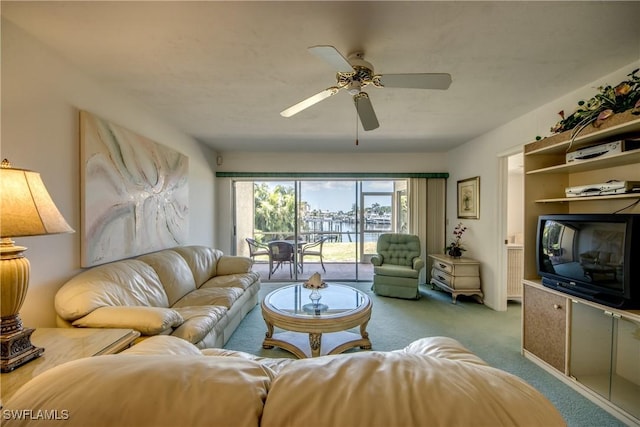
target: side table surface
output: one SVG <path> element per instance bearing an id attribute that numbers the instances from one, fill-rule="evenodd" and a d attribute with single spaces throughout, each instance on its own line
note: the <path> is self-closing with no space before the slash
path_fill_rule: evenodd
<path id="1" fill-rule="evenodd" d="M 44 353 L 39 357 L 17 368 L 11 372 L 0 374 L 0 390 L 2 402 L 6 402 L 22 385 L 43 372 L 56 366 L 72 360 L 104 354 L 112 354 L 117 353 L 130 346 L 141 335 L 136 331 L 129 329 L 68 328 L 38 328 L 32 333 L 31 340 L 34 346 L 45 348 Z"/>

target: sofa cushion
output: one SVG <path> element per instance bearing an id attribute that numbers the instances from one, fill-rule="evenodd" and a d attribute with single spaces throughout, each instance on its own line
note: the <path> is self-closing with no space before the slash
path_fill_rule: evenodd
<path id="1" fill-rule="evenodd" d="M 167 295 L 169 307 L 174 303 L 188 293 L 196 289 L 194 277 L 192 272 L 184 258 L 174 251 L 167 250 L 141 256 L 136 258 L 152 266 L 157 273 Z"/>
<path id="2" fill-rule="evenodd" d="M 236 256 L 224 255 L 219 258 L 217 266 L 217 275 L 220 276 L 235 274 L 247 273 L 250 272 L 253 265 L 253 261 L 250 257 Z"/>
<path id="3" fill-rule="evenodd" d="M 255 272 L 250 272 L 242 274 L 235 274 L 216 276 L 203 283 L 200 288 L 227 287 L 234 287 L 246 290 L 253 284 L 259 280 L 259 274 Z"/>
<path id="4" fill-rule="evenodd" d="M 261 427 L 283 427 L 300 425 L 300 420 L 311 420 L 314 427 L 436 426 L 448 427 L 453 426 L 565 426 L 564 421 L 552 404 L 536 390 L 515 376 L 491 367 L 440 358 L 408 353 L 380 352 L 366 352 L 297 360 L 282 369 L 273 382 L 264 409 Z M 475 402 L 467 405 L 463 402 Z"/>
<path id="5" fill-rule="evenodd" d="M 183 257 L 191 270 L 195 280 L 196 287 L 200 287 L 207 280 L 217 275 L 217 262 L 223 255 L 222 251 L 204 246 L 187 246 L 183 247 L 178 247 L 171 249 Z"/>
<path id="6" fill-rule="evenodd" d="M 188 307 L 195 306 L 207 306 L 205 305 L 220 306 L 230 308 L 235 301 L 243 294 L 243 290 L 241 288 L 231 287 L 220 288 L 216 287 L 210 288 L 200 288 L 186 295 L 174 304 L 172 308 Z"/>
<path id="7" fill-rule="evenodd" d="M 184 321 L 180 326 L 173 331 L 172 335 L 186 340 L 195 344 L 200 342 L 208 335 L 227 313 L 228 309 L 220 305 L 210 305 L 206 306 L 195 306 L 173 307 L 183 317 Z"/>
<path id="8" fill-rule="evenodd" d="M 122 260 L 116 262 L 95 267 L 81 273 L 72 278 L 59 289 L 55 297 L 55 309 L 59 316 L 68 321 L 73 321 L 88 314 L 99 307 L 108 306 L 136 306 L 169 307 L 168 299 L 158 275 L 151 266 L 139 260 Z"/>
<path id="9" fill-rule="evenodd" d="M 83 317 L 74 321 L 72 325 L 78 327 L 101 328 L 130 328 L 136 330 L 145 335 L 155 335 L 183 324 L 184 320 L 178 312 L 172 309 L 160 307 L 132 306 L 105 306 L 95 310 Z"/>
<path id="10" fill-rule="evenodd" d="M 396 350 L 396 352 L 402 352 L 442 358 L 480 365 L 487 366 L 487 363 L 462 345 L 459 341 L 449 337 L 435 336 L 418 339 L 411 343 L 401 350 Z"/>
<path id="11" fill-rule="evenodd" d="M 387 276 L 399 277 L 414 278 L 418 278 L 419 274 L 419 271 L 407 266 L 391 264 L 384 264 L 380 266 L 374 266 L 374 273 L 378 275 Z"/>
<path id="12" fill-rule="evenodd" d="M 145 339 L 122 351 L 120 354 L 149 355 L 162 355 L 187 356 L 191 355 L 195 356 L 199 356 L 203 354 L 199 348 L 184 339 L 168 335 L 157 335 Z"/>
<path id="13" fill-rule="evenodd" d="M 79 359 L 53 368 L 39 375 L 19 390 L 5 405 L 4 410 L 30 410 L 34 413 L 56 409 L 67 411 L 68 419 L 59 422 L 66 427 L 105 427 L 122 426 L 149 427 L 178 426 L 201 427 L 222 426 L 255 427 L 259 425 L 264 403 L 273 375 L 267 368 L 253 361 L 237 358 L 193 356 L 150 355 L 146 356 L 120 354 Z M 3 421 L 3 426 L 16 426 L 29 425 L 33 421 L 22 418 Z M 45 421 L 41 425 L 54 425 Z"/>

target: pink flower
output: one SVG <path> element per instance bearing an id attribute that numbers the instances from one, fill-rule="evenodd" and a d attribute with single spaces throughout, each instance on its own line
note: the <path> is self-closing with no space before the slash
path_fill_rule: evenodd
<path id="1" fill-rule="evenodd" d="M 628 94 L 631 90 L 632 89 L 630 85 L 626 82 L 622 82 L 617 86 L 616 87 L 614 91 L 616 97 L 617 96 L 623 96 Z"/>
<path id="2" fill-rule="evenodd" d="M 603 122 L 614 114 L 612 109 L 608 109 L 601 112 L 600 113 L 597 118 L 594 124 L 596 128 L 601 126 Z"/>

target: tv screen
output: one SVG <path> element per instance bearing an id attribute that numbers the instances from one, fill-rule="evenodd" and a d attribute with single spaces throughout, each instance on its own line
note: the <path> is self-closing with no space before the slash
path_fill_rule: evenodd
<path id="1" fill-rule="evenodd" d="M 539 216 L 537 242 L 537 266 L 543 285 L 567 293 L 607 305 L 620 308 L 640 305 L 640 284 L 636 283 L 640 275 L 640 263 L 636 260 L 640 254 L 640 214 L 559 214 Z"/>
<path id="2" fill-rule="evenodd" d="M 614 291 L 621 292 L 624 288 L 624 257 L 626 222 L 598 222 L 581 220 L 561 219 L 549 219 L 544 221 L 541 236 L 541 254 L 543 262 L 540 266 L 541 273 L 548 273 L 577 281 L 584 281 Z"/>

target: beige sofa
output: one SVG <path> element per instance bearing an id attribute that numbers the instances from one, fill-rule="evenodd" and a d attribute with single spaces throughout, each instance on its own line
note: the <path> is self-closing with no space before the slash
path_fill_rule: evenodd
<path id="1" fill-rule="evenodd" d="M 252 259 L 245 257 L 224 255 L 222 251 L 202 246 L 185 246 L 161 251 L 88 269 L 65 283 L 55 296 L 55 307 L 58 317 L 58 326 L 65 327 L 133 328 L 145 336 L 169 334 L 184 339 L 200 348 L 222 347 L 245 316 L 257 304 L 260 285 L 260 276 L 252 270 Z"/>
<path id="2" fill-rule="evenodd" d="M 26 384 L 5 404 L 5 413 L 22 413 L 26 410 L 33 414 L 56 411 L 65 427 L 120 427 L 205 426 L 264 427 L 311 426 L 315 427 L 508 426 L 564 426 L 565 422 L 553 405 L 535 389 L 517 377 L 489 366 L 453 339 L 444 337 L 423 338 L 398 351 L 388 352 L 369 351 L 302 359 L 269 359 L 222 349 L 199 349 L 183 340 L 168 336 L 156 336 L 148 339 L 120 354 L 87 358 L 66 363 L 43 373 Z M 8 418 L 3 425 L 9 427 L 46 425 L 42 420 Z"/>

